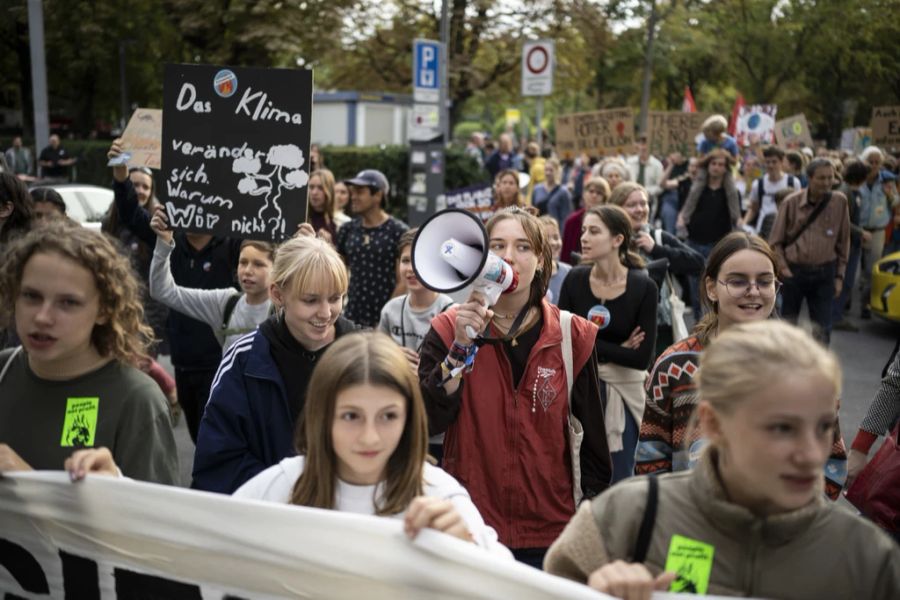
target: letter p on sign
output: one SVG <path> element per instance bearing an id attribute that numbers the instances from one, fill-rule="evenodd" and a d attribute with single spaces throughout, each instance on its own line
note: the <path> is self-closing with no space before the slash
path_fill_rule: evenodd
<path id="1" fill-rule="evenodd" d="M 438 103 L 440 86 L 440 71 L 441 51 L 439 42 L 431 40 L 416 39 L 414 43 L 413 88 L 414 103 Z"/>

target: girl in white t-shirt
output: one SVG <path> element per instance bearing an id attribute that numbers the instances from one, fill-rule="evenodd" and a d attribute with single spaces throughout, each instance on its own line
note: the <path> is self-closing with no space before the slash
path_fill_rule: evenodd
<path id="1" fill-rule="evenodd" d="M 261 500 L 403 519 L 405 532 L 413 539 L 422 528 L 431 528 L 475 544 L 495 554 L 512 557 L 508 550 L 499 543 L 496 532 L 485 523 L 466 491 L 452 476 L 427 462 L 427 418 L 418 382 L 401 349 L 383 333 L 368 332 L 345 335 L 333 343 L 321 358 L 310 381 L 305 405 L 296 429 L 297 456 L 290 457 L 256 475 L 236 491 L 233 497 Z M 116 473 L 109 456 L 101 450 L 76 454 L 66 466 L 76 479 L 88 471 Z"/>

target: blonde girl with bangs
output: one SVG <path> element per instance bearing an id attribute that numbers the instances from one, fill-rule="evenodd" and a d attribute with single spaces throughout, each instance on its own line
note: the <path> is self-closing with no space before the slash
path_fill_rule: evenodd
<path id="1" fill-rule="evenodd" d="M 900 587 L 900 548 L 879 527 L 825 500 L 823 492 L 826 467 L 837 427 L 838 401 L 841 391 L 841 368 L 836 356 L 801 330 L 784 322 L 768 320 L 738 323 L 719 334 L 702 355 L 698 377 L 699 398 L 697 413 L 701 435 L 709 441 L 695 469 L 652 477 L 636 477 L 614 487 L 590 503 L 584 503 L 546 556 L 548 572 L 583 582 L 600 591 L 621 598 L 649 598 L 653 590 L 732 596 L 808 600 L 823 598 L 893 598 Z M 677 571 L 664 572 L 672 563 L 679 564 Z M 656 509 L 654 520 L 644 517 Z M 680 553 L 684 560 L 671 560 Z"/>
<path id="2" fill-rule="evenodd" d="M 256 330 L 242 337 L 225 353 L 215 377 L 199 430 L 194 461 L 192 488 L 230 494 L 252 477 L 286 457 L 294 455 L 292 433 L 306 401 L 307 389 L 314 367 L 329 345 L 345 334 L 359 327 L 341 315 L 350 280 L 342 259 L 327 241 L 307 236 L 290 239 L 278 248 L 270 278 L 269 295 L 278 310 Z"/>
<path id="3" fill-rule="evenodd" d="M 334 343 L 323 356 L 310 381 L 307 403 L 297 426 L 295 437 L 297 456 L 286 458 L 253 478 L 236 491 L 234 497 L 262 500 L 362 514 L 403 519 L 405 532 L 412 538 L 423 528 L 433 528 L 508 557 L 510 552 L 498 543 L 495 531 L 486 526 L 465 489 L 447 473 L 427 462 L 427 417 L 416 377 L 401 349 L 388 337 L 381 333 L 365 332 L 346 336 Z"/>
<path id="4" fill-rule="evenodd" d="M 167 484 L 178 483 L 178 461 L 167 402 L 157 384 L 137 367 L 148 359 L 147 344 L 152 341 L 152 330 L 144 324 L 138 283 L 128 262 L 105 236 L 60 219 L 35 229 L 5 248 L 0 271 L 0 327 L 13 324 L 22 345 L 0 353 L 0 471 L 62 468 L 65 459 L 77 448 L 107 446 L 128 477 Z"/>

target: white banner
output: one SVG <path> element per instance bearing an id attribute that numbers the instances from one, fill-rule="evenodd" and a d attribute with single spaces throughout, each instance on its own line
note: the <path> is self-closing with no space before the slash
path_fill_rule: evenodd
<path id="1" fill-rule="evenodd" d="M 412 542 L 403 534 L 402 521 L 269 503 L 239 500 L 226 496 L 127 480 L 94 477 L 73 485 L 62 472 L 39 472 L 0 477 L 0 591 L 28 598 L 126 598 L 130 597 L 179 599 L 268 598 L 361 598 L 390 600 L 432 598 L 598 599 L 607 597 L 583 586 L 492 555 L 475 546 L 427 529 Z"/>

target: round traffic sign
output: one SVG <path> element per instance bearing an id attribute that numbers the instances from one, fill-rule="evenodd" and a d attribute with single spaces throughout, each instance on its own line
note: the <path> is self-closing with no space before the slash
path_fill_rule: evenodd
<path id="1" fill-rule="evenodd" d="M 526 67 L 533 74 L 538 75 L 547 69 L 549 62 L 549 54 L 544 46 L 536 45 L 530 48 L 526 56 Z"/>

